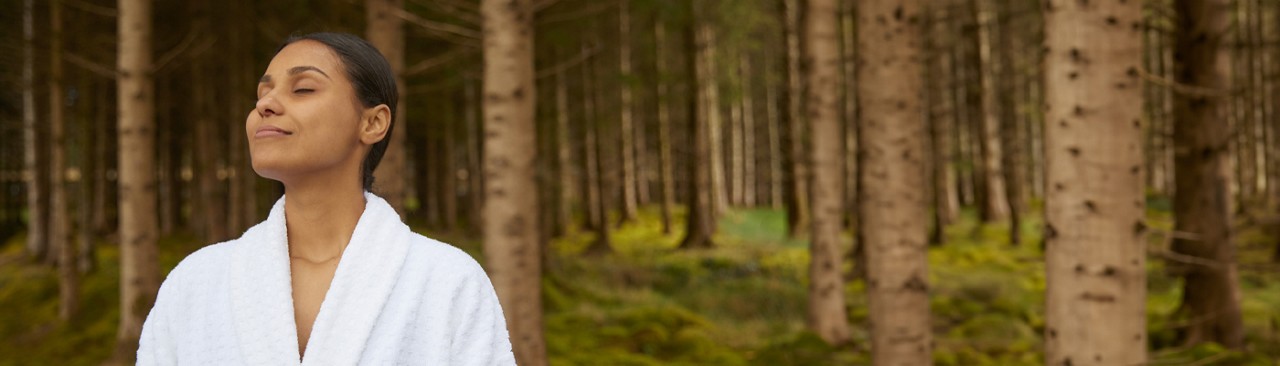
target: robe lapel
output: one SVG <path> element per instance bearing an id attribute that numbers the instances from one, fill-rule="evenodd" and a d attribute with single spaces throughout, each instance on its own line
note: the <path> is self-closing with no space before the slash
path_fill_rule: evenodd
<path id="1" fill-rule="evenodd" d="M 299 365 L 296 325 L 294 319 L 291 280 L 284 212 L 284 197 L 275 203 L 266 220 L 248 230 L 235 244 L 232 261 L 228 272 L 235 329 L 246 364 L 261 365 Z"/>
<path id="2" fill-rule="evenodd" d="M 411 232 L 391 206 L 381 198 L 366 192 L 366 207 L 341 258 L 333 280 L 323 301 L 311 334 L 303 361 L 303 365 L 353 365 L 358 363 L 367 341 L 377 320 L 395 285 L 409 248 Z"/>

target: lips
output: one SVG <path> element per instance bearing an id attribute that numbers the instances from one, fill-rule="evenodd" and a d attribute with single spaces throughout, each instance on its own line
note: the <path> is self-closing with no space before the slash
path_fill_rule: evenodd
<path id="1" fill-rule="evenodd" d="M 292 132 L 282 129 L 278 127 L 268 125 L 260 127 L 255 133 L 254 138 L 288 136 L 293 134 Z"/>

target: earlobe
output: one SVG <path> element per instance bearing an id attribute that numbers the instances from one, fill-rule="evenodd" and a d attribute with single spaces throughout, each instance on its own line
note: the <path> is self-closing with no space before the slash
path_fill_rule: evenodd
<path id="1" fill-rule="evenodd" d="M 372 145 L 384 139 L 389 129 L 391 122 L 391 117 L 389 108 L 385 104 L 366 110 L 364 121 L 361 130 L 361 141 L 366 144 Z"/>

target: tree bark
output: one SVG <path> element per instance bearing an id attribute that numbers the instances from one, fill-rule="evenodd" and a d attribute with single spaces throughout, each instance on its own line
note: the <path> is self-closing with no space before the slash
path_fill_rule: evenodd
<path id="1" fill-rule="evenodd" d="M 222 155 L 223 148 L 217 143 L 219 135 L 216 130 L 206 90 L 211 88 L 206 70 L 198 60 L 189 68 L 191 79 L 187 80 L 192 86 L 191 91 L 192 99 L 190 107 L 195 111 L 193 123 L 195 132 L 191 137 L 193 152 L 191 156 L 198 198 L 194 200 L 199 209 L 192 212 L 191 222 L 199 222 L 199 231 L 202 235 L 204 243 L 216 243 L 228 239 L 227 235 L 225 203 L 227 198 L 219 178 L 220 165 L 218 160 Z"/>
<path id="2" fill-rule="evenodd" d="M 481 0 L 481 13 L 484 23 L 484 51 L 483 110 L 485 122 L 484 161 L 485 191 L 483 235 L 486 262 L 505 313 L 517 362 L 522 365 L 535 366 L 547 364 L 546 346 L 543 337 L 541 282 L 542 272 L 539 246 L 537 188 L 534 171 L 536 155 L 535 128 L 535 111 L 533 3 L 529 0 Z"/>
<path id="3" fill-rule="evenodd" d="M 556 132 L 556 145 L 558 163 L 557 202 L 557 235 L 567 234 L 572 226 L 574 202 L 578 200 L 578 190 L 575 184 L 574 164 L 570 125 L 570 115 L 566 72 L 562 71 L 555 74 Z"/>
<path id="4" fill-rule="evenodd" d="M 661 219 L 664 234 L 670 234 L 672 230 L 672 225 L 675 196 L 675 186 L 671 140 L 670 92 L 667 80 L 667 54 L 664 50 L 666 43 L 666 27 L 661 18 L 654 18 L 654 55 L 656 75 L 655 79 L 657 111 L 659 155 L 659 170 L 661 185 Z"/>
<path id="5" fill-rule="evenodd" d="M 708 248 L 713 246 L 712 240 L 716 227 L 715 217 L 716 194 L 713 188 L 713 177 L 715 170 L 708 167 L 713 158 L 714 152 L 709 130 L 716 126 L 712 122 L 718 120 L 718 109 L 715 104 L 707 102 L 708 89 L 714 89 L 715 85 L 710 66 L 709 53 L 705 50 L 713 40 L 708 32 L 704 31 L 704 18 L 706 2 L 690 2 L 693 17 L 686 30 L 686 41 L 690 49 L 687 53 L 690 79 L 689 101 L 690 147 L 691 152 L 688 163 L 689 175 L 692 181 L 687 187 L 689 203 L 686 225 L 686 235 L 680 244 L 680 248 Z"/>
<path id="6" fill-rule="evenodd" d="M 695 35 L 701 40 L 700 46 L 696 49 L 698 62 L 701 62 L 705 71 L 698 76 L 702 78 L 698 81 L 700 101 L 700 114 L 707 125 L 707 137 L 709 146 L 708 161 L 711 170 L 710 183 L 710 192 L 712 200 L 711 217 L 718 217 L 729 209 L 729 196 L 725 160 L 723 134 L 724 125 L 720 105 L 720 95 L 718 67 L 719 62 L 717 33 L 712 14 L 718 13 L 712 9 L 720 3 L 713 0 L 701 0 L 699 7 L 706 7 L 697 15 Z"/>
<path id="7" fill-rule="evenodd" d="M 1045 236 L 1046 278 L 1045 364 L 1133 365 L 1147 362 L 1145 242 L 1141 113 L 1141 32 L 1143 6 L 1141 2 L 1080 2 L 1073 0 L 1051 0 L 1045 7 L 1045 121 L 1046 217 Z"/>
<path id="8" fill-rule="evenodd" d="M 1186 343 L 1216 342 L 1229 348 L 1238 349 L 1244 345 L 1244 333 L 1240 310 L 1240 295 L 1231 223 L 1229 179 L 1225 169 L 1228 163 L 1229 128 L 1222 128 L 1219 122 L 1228 99 L 1207 95 L 1176 93 L 1174 108 L 1173 133 L 1175 156 L 1175 186 L 1174 202 L 1175 230 L 1195 235 L 1195 240 L 1175 237 L 1172 249 L 1177 253 L 1204 259 L 1217 265 L 1188 265 L 1177 268 L 1185 277 L 1182 310 L 1190 321 L 1183 335 Z M 1232 23 L 1231 0 L 1177 0 L 1175 4 L 1179 22 L 1175 45 L 1176 77 L 1178 83 L 1225 94 L 1231 87 L 1228 71 L 1230 52 L 1222 42 Z"/>
<path id="9" fill-rule="evenodd" d="M 484 193 L 483 182 L 485 181 L 482 170 L 484 152 L 483 147 L 484 138 L 481 132 L 484 121 L 479 118 L 480 108 L 475 83 L 471 80 L 467 80 L 464 84 L 464 119 L 467 130 L 468 152 L 467 156 L 468 176 L 468 195 L 471 230 L 478 234 L 482 230 Z"/>
<path id="10" fill-rule="evenodd" d="M 808 12 L 811 16 L 805 24 L 803 35 L 807 45 L 803 57 L 808 68 L 805 77 L 809 86 L 806 107 L 808 119 L 811 123 L 812 158 L 814 170 L 811 190 L 813 199 L 808 292 L 808 327 L 830 344 L 837 345 L 847 343 L 851 338 L 844 301 L 844 284 L 842 272 L 843 246 L 842 240 L 844 195 L 843 168 L 844 155 L 842 146 L 840 74 L 841 68 L 838 33 L 839 18 L 837 0 L 806 0 Z"/>
<path id="11" fill-rule="evenodd" d="M 595 97 L 596 91 L 596 77 L 591 66 L 594 60 L 583 60 L 581 85 L 582 89 L 582 120 L 583 138 L 582 151 L 584 170 L 582 185 L 585 189 L 586 197 L 587 214 L 586 227 L 591 230 L 598 230 L 599 226 L 607 224 L 607 213 L 602 213 L 603 192 L 599 183 L 601 174 L 599 160 L 599 151 L 596 147 L 597 138 L 595 125 L 597 121 Z M 582 53 L 587 53 L 591 46 L 584 42 L 582 46 Z"/>
<path id="12" fill-rule="evenodd" d="M 742 155 L 745 160 L 742 166 L 742 193 L 743 201 L 739 203 L 748 207 L 755 207 L 757 200 L 757 180 L 756 125 L 754 106 L 754 98 L 752 86 L 752 69 L 748 54 L 744 51 L 739 60 L 739 71 L 742 95 L 740 99 L 742 114 L 741 122 L 743 127 L 742 142 Z"/>
<path id="13" fill-rule="evenodd" d="M 1013 16 L 1009 0 L 995 0 L 992 4 L 989 21 L 995 30 L 992 41 L 995 62 L 1000 65 L 1000 73 L 992 73 L 998 77 L 992 84 L 996 92 L 999 118 L 997 140 L 993 142 L 999 146 L 999 162 L 1004 188 L 1003 194 L 1009 220 L 1009 235 L 1011 244 L 1016 246 L 1021 243 L 1021 228 L 1026 208 L 1024 183 L 1023 156 L 1021 145 L 1025 138 L 1024 128 L 1025 124 L 1018 119 L 1016 108 L 1019 104 L 1015 97 L 1018 93 L 1014 86 L 1017 73 L 1012 55 L 1015 51 L 1012 39 L 1014 30 L 1009 26 Z"/>
<path id="14" fill-rule="evenodd" d="M 633 119 L 633 96 L 630 80 L 632 76 L 632 60 L 629 1 L 618 2 L 619 10 L 619 71 L 622 81 L 619 86 L 619 116 L 621 144 L 621 155 L 622 175 L 621 179 L 622 197 L 622 216 L 625 221 L 631 221 L 635 219 L 637 214 L 637 188 L 638 182 L 635 158 L 637 154 L 635 147 L 635 129 Z"/>
<path id="15" fill-rule="evenodd" d="M 787 158 L 783 160 L 783 168 L 787 173 L 785 199 L 790 235 L 795 236 L 809 226 L 809 198 L 808 171 L 806 158 L 805 125 L 801 111 L 803 88 L 800 72 L 800 53 L 801 47 L 798 29 L 800 27 L 801 9 L 796 2 L 801 0 L 778 0 L 783 24 L 787 48 L 781 67 L 786 93 L 778 101 L 783 119 L 780 124 L 782 128 L 781 135 L 783 147 L 786 151 Z"/>
<path id="16" fill-rule="evenodd" d="M 395 12 L 404 9 L 403 0 L 366 0 L 366 16 L 367 24 L 366 35 L 371 43 L 386 57 L 396 78 L 397 89 L 401 91 L 394 118 L 394 122 L 388 131 L 390 140 L 386 152 L 375 172 L 375 182 L 376 192 L 388 202 L 403 217 L 407 186 L 407 169 L 405 141 L 407 135 L 406 112 L 408 106 L 404 103 L 405 87 L 403 74 L 405 46 L 403 20 Z"/>
<path id="17" fill-rule="evenodd" d="M 957 109 L 953 98 L 945 92 L 954 90 L 954 76 L 950 72 L 950 58 L 942 48 L 950 40 L 951 26 L 950 14 L 951 2 L 941 2 L 930 6 L 929 13 L 931 28 L 924 42 L 924 49 L 927 55 L 926 83 L 938 83 L 936 87 L 929 87 L 925 94 L 931 97 L 929 102 L 931 110 L 929 121 L 931 149 L 931 157 L 934 215 L 934 225 L 931 243 L 940 244 L 945 240 L 944 229 L 958 217 L 960 206 L 958 193 L 956 188 L 955 155 L 953 141 L 954 119 L 950 114 L 956 113 Z"/>
<path id="18" fill-rule="evenodd" d="M 764 84 L 765 88 L 765 100 L 768 150 L 769 183 L 768 200 L 770 208 L 775 209 L 783 208 L 784 202 L 784 191 L 785 181 L 783 167 L 784 162 L 780 126 L 782 122 L 778 110 L 778 100 L 775 83 L 766 81 Z"/>
<path id="19" fill-rule="evenodd" d="M 992 29 L 992 25 L 997 22 L 994 11 L 983 5 L 985 0 L 971 0 L 971 5 L 978 31 L 977 35 L 979 62 L 979 76 L 981 88 L 981 104 L 982 116 L 976 142 L 979 148 L 980 158 L 979 170 L 982 175 L 983 200 L 980 204 L 980 212 L 984 221 L 995 221 L 1007 219 L 1009 214 L 1009 206 L 1006 196 L 1000 140 L 1002 115 L 999 91 L 997 87 L 1000 69 L 1003 65 L 998 64 L 999 58 L 996 54 L 1004 52 L 993 45 L 994 38 L 998 37 Z"/>
<path id="20" fill-rule="evenodd" d="M 583 127 L 585 135 L 584 145 L 588 175 L 588 188 L 590 200 L 593 207 L 591 211 L 595 224 L 592 228 L 596 233 L 596 237 L 585 251 L 588 256 L 599 256 L 612 252 L 611 235 L 611 223 L 609 219 L 611 198 L 613 191 L 609 183 L 611 179 L 606 169 L 611 165 L 604 162 L 604 152 L 609 148 L 604 139 L 600 122 L 595 111 L 598 83 L 600 78 L 595 67 L 596 58 L 590 58 L 583 63 L 584 82 L 587 87 L 583 96 L 587 101 L 584 105 L 584 123 Z"/>
<path id="21" fill-rule="evenodd" d="M 128 362 L 134 358 L 143 321 L 154 302 L 160 281 L 158 268 L 156 200 L 154 155 L 155 151 L 154 134 L 155 119 L 151 50 L 152 6 L 151 0 L 119 0 L 117 17 L 119 34 L 118 69 L 119 167 L 119 192 L 121 264 L 121 319 L 117 334 L 116 359 Z"/>
<path id="22" fill-rule="evenodd" d="M 859 147 L 863 160 L 858 202 L 861 233 L 866 247 L 868 292 L 872 335 L 872 359 L 876 365 L 923 365 L 932 363 L 932 332 L 930 328 L 926 254 L 928 229 L 927 210 L 924 193 L 920 188 L 925 185 L 925 127 L 921 112 L 922 78 L 920 18 L 920 3 L 912 0 L 865 0 L 858 2 L 858 46 L 862 60 L 857 75 L 858 104 L 862 110 Z"/>
<path id="23" fill-rule="evenodd" d="M 38 261 L 43 260 L 48 255 L 49 213 L 49 198 L 45 190 L 48 185 L 47 162 L 47 144 L 44 139 L 43 131 L 46 127 L 36 121 L 35 73 L 34 52 L 35 54 L 34 0 L 24 0 L 23 29 L 24 48 L 22 77 L 23 87 L 23 125 L 25 146 L 24 168 L 27 172 L 26 187 L 28 217 L 26 250 L 29 258 Z"/>
<path id="24" fill-rule="evenodd" d="M 50 109 L 49 128 L 49 191 L 50 195 L 49 232 L 49 248 L 55 252 L 59 278 L 59 318 L 65 322 L 70 321 L 77 311 L 79 299 L 79 279 L 76 258 L 76 246 L 71 240 L 71 230 L 65 174 L 67 167 L 66 121 L 65 114 L 66 104 L 63 98 L 64 73 L 62 67 L 63 29 L 60 0 L 54 0 L 49 3 L 50 17 L 50 54 L 49 105 Z"/>

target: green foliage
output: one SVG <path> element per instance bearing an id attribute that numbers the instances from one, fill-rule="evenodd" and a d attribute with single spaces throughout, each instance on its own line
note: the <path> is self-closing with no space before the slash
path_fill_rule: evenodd
<path id="1" fill-rule="evenodd" d="M 786 235 L 786 215 L 776 210 L 735 210 L 722 215 L 713 250 L 685 251 L 676 248 L 683 233 L 677 225 L 671 234 L 662 234 L 658 209 L 646 206 L 635 221 L 626 223 L 613 232 L 614 253 L 596 258 L 580 255 L 595 235 L 576 228 L 551 243 L 543 291 L 548 352 L 553 365 L 869 365 L 870 341 L 866 328 L 868 312 L 863 282 L 850 281 L 845 289 L 852 332 L 852 344 L 831 346 L 804 328 L 808 256 L 807 241 Z M 935 365 L 1041 365 L 1045 281 L 1038 217 L 1028 217 L 1023 224 L 1024 244 L 1010 246 L 1007 223 L 980 223 L 974 211 L 967 210 L 945 230 L 945 244 L 929 248 L 932 322 L 935 330 Z M 68 325 L 57 321 L 57 276 L 51 267 L 36 265 L 0 265 L 0 305 L 11 315 L 0 318 L 0 364 L 97 364 L 111 355 L 117 319 L 118 251 L 108 244 L 100 248 L 99 271 L 85 278 L 83 312 Z M 1270 365 L 1280 356 L 1280 275 L 1265 270 L 1274 242 L 1262 228 L 1248 227 L 1238 232 L 1242 266 L 1241 279 L 1247 350 L 1234 352 L 1213 344 L 1185 347 L 1179 344 L 1176 326 L 1186 320 L 1176 314 L 1181 298 L 1181 280 L 1168 272 L 1162 260 L 1153 257 L 1148 264 L 1148 322 L 1152 364 Z M 188 235 L 166 236 L 161 245 L 161 268 L 169 269 L 199 245 Z M 1173 224 L 1169 212 L 1154 203 L 1148 213 L 1152 247 L 1158 247 Z M 430 236 L 455 244 L 478 258 L 482 250 L 478 239 L 441 232 Z M 0 251 L 0 263 L 21 263 L 21 234 Z M 684 211 L 678 211 L 674 222 L 682 223 Z"/>

